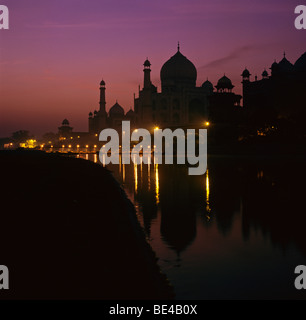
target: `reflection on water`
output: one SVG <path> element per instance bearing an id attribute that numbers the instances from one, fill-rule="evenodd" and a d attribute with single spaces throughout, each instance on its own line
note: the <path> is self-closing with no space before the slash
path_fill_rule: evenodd
<path id="1" fill-rule="evenodd" d="M 155 182 L 156 198 L 156 205 L 160 204 L 159 203 L 159 177 L 158 164 L 155 164 Z M 149 175 L 150 177 L 150 174 Z"/>
<path id="2" fill-rule="evenodd" d="M 305 228 L 306 218 L 304 206 L 304 183 L 306 176 L 304 162 L 292 163 L 278 160 L 261 162 L 242 161 L 218 158 L 208 158 L 208 171 L 202 176 L 189 176 L 187 167 L 180 165 L 158 165 L 150 162 L 140 165 L 108 165 L 107 167 L 120 182 L 136 208 L 138 218 L 152 247 L 159 258 L 159 264 L 174 286 L 178 298 L 186 299 L 253 298 L 305 298 L 305 293 L 298 291 L 294 288 L 295 265 L 306 264 L 306 251 Z"/>
<path id="3" fill-rule="evenodd" d="M 209 203 L 210 188 L 209 185 L 209 170 L 207 169 L 205 177 L 205 183 L 206 199 L 206 208 L 207 214 L 206 216 L 209 221 L 210 219 L 210 213 L 211 211 Z"/>

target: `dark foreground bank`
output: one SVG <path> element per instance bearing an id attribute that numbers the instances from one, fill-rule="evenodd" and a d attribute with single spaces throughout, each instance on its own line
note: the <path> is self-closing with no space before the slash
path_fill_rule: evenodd
<path id="1" fill-rule="evenodd" d="M 6 265 L 10 272 L 9 278 L 10 284 L 9 290 L 1 290 L 0 298 L 25 299 L 168 299 L 173 297 L 172 290 L 157 266 L 154 254 L 145 241 L 136 219 L 134 208 L 110 173 L 102 167 L 89 161 L 38 152 L 22 151 L 4 151 L 0 154 L 1 176 L 1 198 L 0 265 Z"/>

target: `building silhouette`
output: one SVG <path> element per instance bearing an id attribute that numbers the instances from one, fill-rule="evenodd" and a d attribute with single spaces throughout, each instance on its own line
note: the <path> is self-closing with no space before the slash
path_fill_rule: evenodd
<path id="1" fill-rule="evenodd" d="M 125 113 L 124 108 L 117 102 L 106 112 L 106 82 L 102 80 L 99 87 L 100 95 L 98 110 L 90 111 L 88 119 L 88 132 L 73 132 L 66 118 L 59 129 L 60 140 L 74 140 L 80 142 L 97 144 L 99 132 L 106 128 L 113 128 L 121 132 L 122 120 L 129 120 L 131 124 L 131 129 L 140 128 L 145 128 L 151 131 L 157 126 L 161 128 L 198 128 L 203 127 L 205 123 L 213 124 L 210 130 L 210 141 L 215 142 L 227 138 L 235 140 L 267 125 L 277 125 L 284 119 L 287 127 L 288 120 L 292 122 L 291 128 L 304 128 L 303 123 L 306 113 L 303 103 L 306 99 L 306 52 L 293 64 L 286 57 L 285 52 L 281 61 L 272 63 L 269 71 L 264 69 L 259 80 L 256 74 L 254 80 L 251 79 L 251 73 L 246 67 L 241 74 L 242 78 L 243 107 L 241 103 L 242 96 L 233 92 L 234 86 L 232 82 L 225 74 L 220 78 L 215 86 L 207 79 L 201 86 L 196 86 L 197 76 L 197 70 L 193 63 L 182 54 L 178 45 L 176 53 L 164 63 L 160 71 L 161 91 L 151 82 L 151 63 L 147 58 L 143 64 L 143 86 L 139 89 L 138 96 L 134 96 L 134 108 Z M 248 132 L 245 128 L 252 128 Z"/>
<path id="2" fill-rule="evenodd" d="M 121 130 L 121 122 L 124 120 L 130 120 L 132 126 L 142 127 L 151 130 L 157 126 L 162 127 L 201 127 L 205 121 L 222 121 L 230 117 L 224 117 L 222 110 L 228 108 L 231 112 L 240 107 L 240 101 L 242 97 L 233 93 L 232 90 L 234 87 L 230 79 L 224 75 L 218 82 L 214 89 L 213 84 L 207 80 L 199 87 L 196 86 L 197 74 L 197 70 L 193 63 L 182 54 L 178 45 L 177 51 L 170 59 L 165 62 L 160 71 L 161 87 L 161 92 L 159 92 L 156 86 L 152 83 L 150 75 L 151 71 L 151 63 L 147 58 L 143 65 L 143 70 L 144 76 L 142 89 L 139 88 L 138 97 L 134 96 L 134 111 L 131 109 L 125 114 L 123 107 L 116 103 L 107 113 L 105 108 L 106 104 L 105 92 L 106 90 L 104 79 L 100 84 L 100 94 L 99 111 L 89 112 L 89 132 L 93 133 L 98 132 L 105 128 L 113 128 Z M 215 106 L 219 111 L 212 111 Z"/>
<path id="3" fill-rule="evenodd" d="M 109 128 L 113 128 L 119 131 L 121 130 L 122 120 L 128 120 L 131 122 L 131 126 L 134 126 L 135 122 L 135 117 L 134 112 L 131 108 L 126 114 L 123 108 L 117 101 L 110 109 L 108 114 L 106 111 L 106 99 L 105 94 L 106 88 L 104 79 L 100 83 L 100 94 L 99 109 L 89 113 L 88 123 L 89 129 L 89 133 L 94 134 L 99 133 L 102 129 Z"/>
<path id="4" fill-rule="evenodd" d="M 247 68 L 242 72 L 243 98 L 243 102 L 244 108 L 247 112 L 249 119 L 256 123 L 264 119 L 271 122 L 275 121 L 275 119 L 287 119 L 298 120 L 305 117 L 305 109 L 302 103 L 306 101 L 306 51 L 293 65 L 287 58 L 284 52 L 283 59 L 279 62 L 274 61 L 270 68 L 270 76 L 266 68 L 262 73 L 261 80 L 256 75 L 254 81 L 251 81 L 251 74 Z"/>

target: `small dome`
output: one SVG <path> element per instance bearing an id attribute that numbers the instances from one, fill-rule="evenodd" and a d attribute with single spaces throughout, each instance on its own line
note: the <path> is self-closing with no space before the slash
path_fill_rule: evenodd
<path id="1" fill-rule="evenodd" d="M 295 62 L 294 67 L 296 71 L 306 71 L 306 52 Z"/>
<path id="2" fill-rule="evenodd" d="M 224 75 L 223 77 L 219 79 L 216 87 L 218 90 L 221 89 L 229 89 L 231 90 L 234 86 L 232 84 L 231 80 L 227 77 Z"/>
<path id="3" fill-rule="evenodd" d="M 265 77 L 263 78 L 268 77 L 268 72 L 265 70 L 267 69 L 265 69 L 262 74 L 262 77 Z"/>
<path id="4" fill-rule="evenodd" d="M 213 90 L 213 84 L 208 80 L 207 80 L 202 84 L 202 88 L 209 90 Z"/>
<path id="5" fill-rule="evenodd" d="M 189 60 L 178 50 L 177 53 L 164 63 L 161 69 L 160 74 L 162 86 L 182 84 L 195 86 L 197 77 L 197 71 L 193 63 Z"/>
<path id="6" fill-rule="evenodd" d="M 270 69 L 272 70 L 278 67 L 278 63 L 275 61 L 274 60 L 273 64 L 272 64 Z"/>
<path id="7" fill-rule="evenodd" d="M 69 121 L 66 119 L 65 119 L 62 121 L 62 125 L 65 126 L 69 126 Z"/>
<path id="8" fill-rule="evenodd" d="M 147 59 L 146 59 L 143 65 L 146 67 L 150 67 L 151 65 L 150 61 Z"/>
<path id="9" fill-rule="evenodd" d="M 249 70 L 245 68 L 241 75 L 244 79 L 245 78 L 250 77 L 251 74 L 250 74 Z"/>
<path id="10" fill-rule="evenodd" d="M 94 112 L 94 116 L 95 115 L 98 113 L 96 109 Z"/>
<path id="11" fill-rule="evenodd" d="M 117 101 L 110 109 L 109 112 L 110 115 L 124 115 L 124 110 L 118 103 Z"/>
<path id="12" fill-rule="evenodd" d="M 293 64 L 287 60 L 285 56 L 284 57 L 279 63 L 278 66 L 280 71 L 287 72 L 289 72 L 293 70 Z"/>
<path id="13" fill-rule="evenodd" d="M 100 83 L 100 86 L 105 86 L 105 81 L 103 79 Z"/>
<path id="14" fill-rule="evenodd" d="M 89 112 L 89 117 L 92 117 L 93 115 L 93 113 L 91 112 Z"/>

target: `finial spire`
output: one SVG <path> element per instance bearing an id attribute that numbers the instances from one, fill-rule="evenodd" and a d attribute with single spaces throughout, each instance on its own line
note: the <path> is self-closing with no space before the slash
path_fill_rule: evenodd
<path id="1" fill-rule="evenodd" d="M 177 50 L 180 51 L 180 44 L 178 40 L 178 43 Z"/>
<path id="2" fill-rule="evenodd" d="M 284 58 L 286 57 L 286 53 L 285 50 L 283 54 Z"/>

